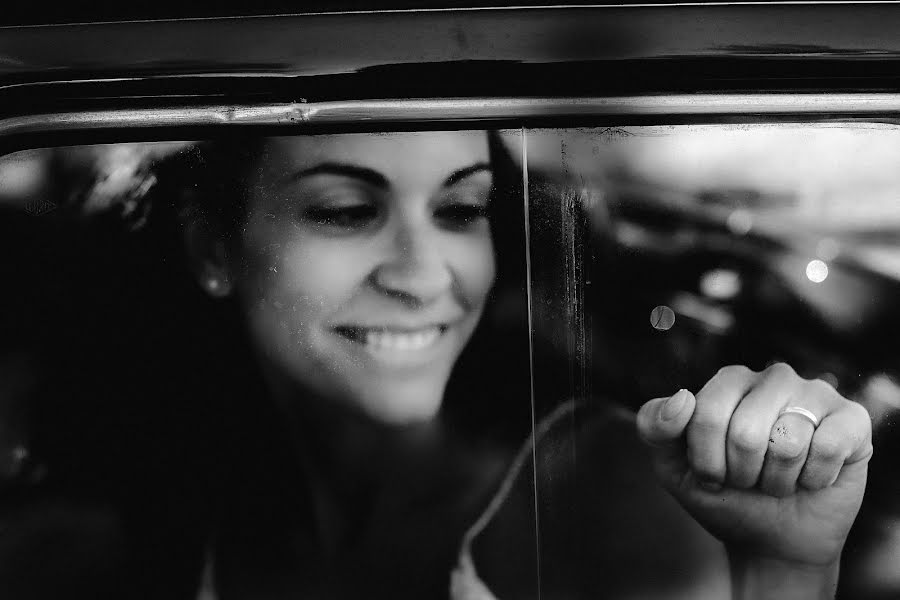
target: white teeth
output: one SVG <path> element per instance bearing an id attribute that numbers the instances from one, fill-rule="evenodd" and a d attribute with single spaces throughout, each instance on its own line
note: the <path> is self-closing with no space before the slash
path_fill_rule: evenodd
<path id="1" fill-rule="evenodd" d="M 433 327 L 410 333 L 402 333 L 383 330 L 370 330 L 366 332 L 365 341 L 367 346 L 375 350 L 381 350 L 403 352 L 412 352 L 422 350 L 432 345 L 440 335 L 440 327 Z"/>

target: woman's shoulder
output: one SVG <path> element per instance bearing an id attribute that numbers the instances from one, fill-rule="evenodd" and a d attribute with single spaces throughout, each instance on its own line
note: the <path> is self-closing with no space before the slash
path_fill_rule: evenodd
<path id="1" fill-rule="evenodd" d="M 720 544 L 698 526 L 654 480 L 648 452 L 637 436 L 632 412 L 612 403 L 597 400 L 563 403 L 536 425 L 533 435 L 519 453 L 491 505 L 469 531 L 463 543 L 461 559 L 498 598 L 535 596 L 538 589 L 574 597 L 591 596 L 690 597 L 690 587 L 710 574 L 727 573 Z"/>

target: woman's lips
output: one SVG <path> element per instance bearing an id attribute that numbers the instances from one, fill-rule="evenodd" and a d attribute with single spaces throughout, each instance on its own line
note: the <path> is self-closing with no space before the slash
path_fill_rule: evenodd
<path id="1" fill-rule="evenodd" d="M 336 332 L 347 339 L 365 346 L 367 350 L 376 353 L 410 353 L 424 351 L 435 345 L 448 327 L 447 325 L 433 325 L 419 328 L 366 327 L 360 326 L 340 326 L 335 328 Z"/>

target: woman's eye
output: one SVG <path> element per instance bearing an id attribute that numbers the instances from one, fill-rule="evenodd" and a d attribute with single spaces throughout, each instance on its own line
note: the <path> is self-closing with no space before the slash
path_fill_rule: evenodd
<path id="1" fill-rule="evenodd" d="M 453 203 L 438 208 L 435 212 L 435 218 L 446 227 L 461 229 L 474 224 L 488 217 L 488 212 L 487 207 L 481 204 L 461 203 Z"/>
<path id="2" fill-rule="evenodd" d="M 301 216 L 302 220 L 312 223 L 318 226 L 331 227 L 341 229 L 355 229 L 365 227 L 376 219 L 378 215 L 376 206 L 369 204 L 356 204 L 341 206 L 313 206 L 303 209 Z"/>

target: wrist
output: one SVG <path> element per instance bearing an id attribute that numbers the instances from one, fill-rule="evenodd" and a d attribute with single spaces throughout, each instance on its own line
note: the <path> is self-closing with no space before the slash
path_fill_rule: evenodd
<path id="1" fill-rule="evenodd" d="M 757 599 L 818 600 L 833 599 L 836 593 L 839 573 L 839 558 L 830 563 L 820 564 L 811 564 L 767 557 L 747 555 L 729 550 L 729 560 L 732 582 L 733 597 L 737 599 Z"/>

